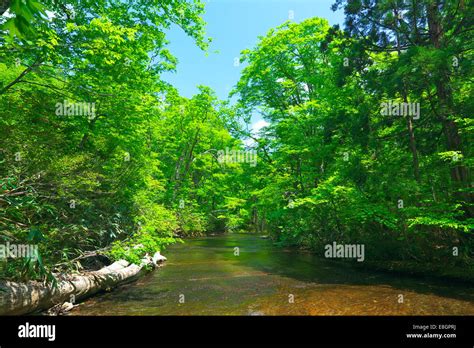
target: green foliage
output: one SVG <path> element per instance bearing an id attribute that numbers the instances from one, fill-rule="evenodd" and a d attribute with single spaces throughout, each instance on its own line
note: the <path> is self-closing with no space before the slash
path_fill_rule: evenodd
<path id="1" fill-rule="evenodd" d="M 147 254 L 151 256 L 156 252 L 164 250 L 166 246 L 181 240 L 170 237 L 161 237 L 157 234 L 148 233 L 140 231 L 134 234 L 131 239 L 124 242 L 113 242 L 111 249 L 106 253 L 114 260 L 119 260 L 123 259 L 136 264 L 140 264 L 143 256 Z"/>
<path id="2" fill-rule="evenodd" d="M 356 2 L 339 0 L 335 6 L 343 7 L 349 19 L 346 33 L 330 27 L 324 19 L 314 18 L 297 23 L 287 23 L 271 31 L 260 39 L 255 48 L 242 51 L 242 58 L 247 64 L 232 95 L 239 97 L 237 115 L 261 112 L 270 124 L 258 140 L 259 151 L 266 154 L 265 163 L 245 174 L 255 176 L 248 208 L 265 221 L 261 226 L 281 244 L 310 248 L 319 253 L 328 242 L 365 243 L 369 259 L 400 260 L 412 259 L 425 262 L 472 263 L 473 200 L 469 169 L 472 160 L 470 116 L 474 103 L 467 98 L 472 81 L 472 66 L 468 61 L 473 49 L 466 44 L 472 35 L 462 17 L 448 1 L 441 11 L 424 1 L 413 4 L 419 12 L 403 2 L 381 1 Z M 381 102 L 419 102 L 421 115 L 389 116 L 381 114 Z M 449 19 L 449 27 L 438 42 L 418 35 L 421 28 L 427 28 L 426 15 Z M 458 259 L 448 252 L 457 245 L 462 250 Z M 400 22 L 392 16 L 397 10 L 402 13 Z M 461 39 L 453 33 L 465 27 Z M 361 6 L 369 7 L 370 11 L 361 11 Z"/>
<path id="3" fill-rule="evenodd" d="M 13 17 L 8 19 L 0 26 L 0 30 L 7 30 L 11 38 L 15 37 L 15 36 L 22 39 L 30 37 L 34 35 L 34 31 L 31 24 L 35 19 L 41 19 L 46 16 L 45 8 L 39 1 L 33 0 L 9 0 L 5 2 L 10 5 L 9 9 L 12 16 Z M 0 13 L 1 16 L 4 13 Z"/>
<path id="4" fill-rule="evenodd" d="M 178 25 L 204 50 L 209 42 L 204 35 L 203 4 L 199 2 L 130 1 L 126 3 L 106 0 L 96 1 L 70 1 L 67 5 L 54 1 L 14 1 L 10 3 L 11 20 L 2 17 L 0 33 L 0 137 L 4 140 L 0 145 L 0 242 L 39 244 L 40 258 L 36 261 L 20 259 L 2 261 L 2 277 L 52 280 L 51 274 L 64 266 L 75 268 L 81 267 L 75 260 L 85 253 L 98 250 L 114 259 L 122 257 L 138 264 L 145 253 L 151 254 L 176 241 L 175 236 L 201 234 L 207 227 L 208 212 L 213 209 L 211 205 L 199 205 L 220 182 L 209 179 L 220 170 L 212 158 L 196 157 L 199 152 L 230 142 L 231 138 L 219 116 L 219 104 L 209 88 L 201 87 L 201 93 L 191 100 L 179 97 L 174 89 L 161 80 L 161 73 L 175 69 L 176 60 L 166 47 L 165 30 L 171 25 Z M 176 206 L 178 196 L 195 203 L 184 212 Z M 89 103 L 89 114 L 66 107 L 74 103 Z M 177 166 L 182 172 L 176 178 L 174 170 Z M 183 137 L 183 122 L 188 132 Z M 196 153 L 187 151 L 191 146 Z M 24 27 L 24 17 L 29 23 Z"/>
<path id="5" fill-rule="evenodd" d="M 243 72 L 231 95 L 237 98 L 236 106 L 219 100 L 211 89 L 202 85 L 195 96 L 186 99 L 160 78 L 163 72 L 175 70 L 177 60 L 167 48 L 166 31 L 172 24 L 180 27 L 204 50 L 210 41 L 205 37 L 202 1 L 153 1 L 71 0 L 66 6 L 60 1 L 12 0 L 8 6 L 13 17 L 0 19 L 0 229 L 0 243 L 32 243 L 39 246 L 40 256 L 37 260 L 16 259 L 1 263 L 2 277 L 52 280 L 58 264 L 78 268 L 76 260 L 89 251 L 100 250 L 111 258 L 140 263 L 144 254 L 151 254 L 182 238 L 223 231 L 268 233 L 279 243 L 321 251 L 324 244 L 335 241 L 367 244 L 367 259 L 400 260 L 472 264 L 473 231 L 472 147 L 474 101 L 472 97 L 472 21 L 464 20 L 473 3 L 441 1 L 442 6 L 433 6 L 433 1 L 336 1 L 335 7 L 343 8 L 348 19 L 345 32 L 318 17 L 295 23 L 287 22 L 269 31 L 254 48 L 242 51 Z M 382 114 L 381 102 L 419 102 L 420 118 Z M 257 165 L 219 161 L 219 150 L 258 150 Z M 270 124 L 257 134 L 251 133 L 246 125 L 257 112 Z M 88 102 L 88 114 L 65 105 Z M 459 259 L 448 252 L 459 245 Z M 254 144 L 243 145 L 251 137 Z"/>

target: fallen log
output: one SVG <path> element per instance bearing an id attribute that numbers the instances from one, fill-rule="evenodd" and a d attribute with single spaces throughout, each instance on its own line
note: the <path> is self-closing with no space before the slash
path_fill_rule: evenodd
<path id="1" fill-rule="evenodd" d="M 21 315 L 48 309 L 56 305 L 66 302 L 73 302 L 80 301 L 97 293 L 134 280 L 138 278 L 145 271 L 147 266 L 155 267 L 157 264 L 167 259 L 158 252 L 153 257 L 147 256 L 143 259 L 140 265 L 132 264 L 124 260 L 118 261 L 97 271 L 90 272 L 83 274 L 70 276 L 67 280 L 60 280 L 55 288 L 51 284 L 45 285 L 38 284 L 31 282 L 25 283 L 21 283 L 9 281 L 0 281 L 0 315 Z"/>

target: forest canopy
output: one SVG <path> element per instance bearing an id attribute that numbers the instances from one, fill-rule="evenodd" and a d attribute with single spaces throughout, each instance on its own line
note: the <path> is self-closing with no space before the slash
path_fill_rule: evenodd
<path id="1" fill-rule="evenodd" d="M 243 48 L 240 59 L 244 69 L 228 100 L 220 100 L 208 86 L 200 86 L 193 98 L 186 98 L 162 78 L 164 72 L 176 70 L 177 60 L 167 46 L 166 29 L 177 25 L 204 51 L 211 40 L 205 35 L 204 4 L 200 1 L 116 1 L 110 0 L 88 1 L 7 0 L 0 5 L 0 155 L 0 243 L 36 244 L 40 257 L 0 260 L 1 278 L 53 280 L 56 273 L 65 269 L 81 269 L 91 252 L 113 260 L 124 259 L 137 263 L 145 253 L 152 253 L 186 237 L 223 232 L 251 232 L 269 234 L 278 245 L 309 249 L 323 256 L 324 245 L 335 242 L 365 244 L 367 260 L 405 260 L 473 268 L 473 188 L 471 179 L 473 122 L 473 21 L 465 14 L 474 12 L 472 1 L 423 0 L 419 1 L 335 1 L 334 8 L 345 11 L 346 27 L 332 26 L 323 18 L 310 18 L 297 23 L 288 21 L 260 37 L 255 47 Z M 258 114 L 269 123 L 257 134 L 247 130 L 252 114 Z"/>

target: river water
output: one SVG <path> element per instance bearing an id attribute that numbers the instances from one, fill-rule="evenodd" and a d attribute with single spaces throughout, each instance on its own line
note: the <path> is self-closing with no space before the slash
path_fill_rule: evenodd
<path id="1" fill-rule="evenodd" d="M 298 253 L 273 246 L 272 242 L 254 235 L 231 234 L 217 237 L 209 237 L 187 240 L 182 244 L 173 245 L 164 252 L 168 259 L 164 266 L 137 281 L 91 299 L 79 305 L 69 315 L 474 315 L 474 289 L 466 285 L 454 284 L 448 281 L 410 277 L 356 269 L 323 259 L 309 253 Z"/>

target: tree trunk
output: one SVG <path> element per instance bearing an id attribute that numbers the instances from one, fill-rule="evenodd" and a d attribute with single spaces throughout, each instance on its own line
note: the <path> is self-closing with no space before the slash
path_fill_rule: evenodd
<path id="1" fill-rule="evenodd" d="M 407 122 L 407 128 L 409 136 L 409 142 L 410 150 L 412 154 L 413 170 L 414 177 L 417 182 L 420 182 L 419 161 L 418 154 L 414 132 L 413 127 L 413 120 L 411 116 L 407 114 L 406 118 Z M 408 95 L 406 83 L 407 82 L 403 81 L 403 89 L 402 94 L 404 102 L 407 103 L 408 101 Z M 397 22 L 397 30 L 396 34 L 397 42 L 397 48 L 398 56 L 401 56 L 401 47 L 398 29 L 398 20 Z M 399 13 L 397 8 L 394 12 L 395 18 L 398 18 Z"/>
<path id="2" fill-rule="evenodd" d="M 407 127 L 409 135 L 410 148 L 412 155 L 414 177 L 417 182 L 420 182 L 419 161 L 418 156 L 418 152 L 417 150 L 415 137 L 413 129 L 413 120 L 411 116 L 409 115 L 408 114 L 406 118 L 407 122 Z M 407 102 L 407 98 L 405 93 L 404 97 L 404 101 Z"/>
<path id="3" fill-rule="evenodd" d="M 149 256 L 143 259 L 141 265 L 131 264 L 124 260 L 121 260 L 99 270 L 80 275 L 75 275 L 66 280 L 59 281 L 57 286 L 37 284 L 32 282 L 24 283 L 20 283 L 8 281 L 0 281 L 0 315 L 21 315 L 43 310 L 47 309 L 61 303 L 79 301 L 95 294 L 99 292 L 136 279 L 145 271 L 145 266 L 154 266 L 167 258 L 156 253 L 153 259 Z"/>
<path id="4" fill-rule="evenodd" d="M 446 144 L 448 151 L 457 151 L 462 152 L 462 140 L 457 125 L 453 120 L 449 118 L 449 114 L 454 114 L 452 93 L 449 88 L 449 83 L 450 79 L 447 71 L 444 69 L 440 71 L 440 77 L 435 81 L 436 89 L 436 94 L 438 98 L 439 113 L 443 127 L 443 131 L 446 139 Z M 428 5 L 427 10 L 429 33 L 430 40 L 434 47 L 438 49 L 442 47 L 444 31 L 439 17 L 438 4 L 439 1 L 435 0 Z M 456 165 L 450 169 L 451 179 L 457 184 L 457 189 L 471 186 L 469 169 L 462 165 Z M 469 216 L 474 216 L 474 210 L 470 205 L 473 199 L 471 193 L 458 193 L 459 198 L 465 202 L 464 208 Z"/>

